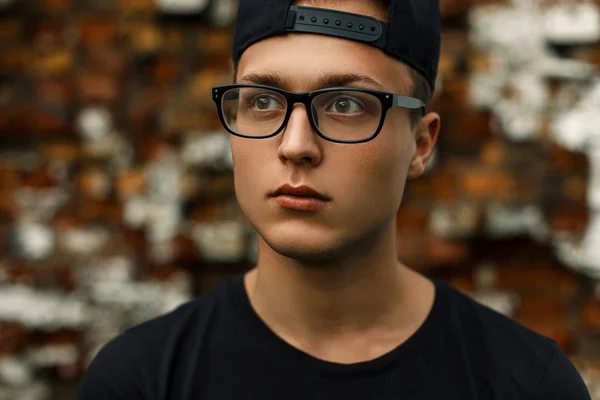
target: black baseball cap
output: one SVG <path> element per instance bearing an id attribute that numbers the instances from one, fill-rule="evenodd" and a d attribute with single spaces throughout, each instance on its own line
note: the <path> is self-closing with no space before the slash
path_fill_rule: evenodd
<path id="1" fill-rule="evenodd" d="M 244 51 L 253 44 L 269 37 L 294 32 L 314 33 L 339 37 L 366 43 L 381 49 L 389 55 L 403 62 L 419 72 L 434 90 L 440 53 L 440 21 L 439 0 L 391 0 L 388 23 L 368 16 L 323 8 L 298 6 L 292 5 L 293 0 L 239 0 L 233 47 L 233 60 L 236 65 Z"/>

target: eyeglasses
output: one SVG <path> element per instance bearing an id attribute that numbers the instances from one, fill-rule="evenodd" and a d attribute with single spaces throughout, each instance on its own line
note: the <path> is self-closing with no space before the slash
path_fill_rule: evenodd
<path id="1" fill-rule="evenodd" d="M 305 93 L 295 93 L 272 87 L 260 85 L 237 84 L 213 87 L 213 99 L 216 104 L 222 124 L 231 134 L 241 137 L 253 139 L 263 139 L 272 137 L 280 133 L 287 124 L 296 103 L 304 103 L 312 127 L 317 134 L 327 140 L 340 143 L 358 143 L 370 141 L 380 133 L 388 110 L 393 107 L 400 107 L 412 110 L 420 110 L 423 114 L 427 105 L 419 99 L 370 89 L 340 87 L 323 89 Z"/>

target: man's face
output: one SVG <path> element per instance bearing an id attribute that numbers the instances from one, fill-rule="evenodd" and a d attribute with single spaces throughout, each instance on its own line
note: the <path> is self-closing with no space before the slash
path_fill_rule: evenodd
<path id="1" fill-rule="evenodd" d="M 232 147 L 236 195 L 243 211 L 271 249 L 282 255 L 305 261 L 327 260 L 344 254 L 369 240 L 394 224 L 395 216 L 400 205 L 411 162 L 417 146 L 410 126 L 408 110 L 393 107 L 387 114 L 385 124 L 379 135 L 373 141 L 357 144 L 343 144 L 330 142 L 320 137 L 312 130 L 304 105 L 296 104 L 286 128 L 277 136 L 266 139 L 248 139 L 232 136 Z M 337 78 L 349 75 L 365 75 L 376 81 L 379 85 L 361 79 L 346 83 L 346 86 L 367 88 L 410 95 L 411 81 L 409 72 L 403 64 L 387 56 L 377 48 L 349 40 L 313 34 L 292 34 L 259 41 L 245 51 L 238 66 L 237 79 L 238 83 L 249 83 L 274 85 L 272 77 L 277 77 L 279 87 L 290 91 L 307 92 L 321 88 Z M 319 211 L 295 211 L 281 206 L 268 195 L 285 184 L 295 187 L 306 185 L 331 199 Z M 335 8 L 345 11 L 386 19 L 381 10 L 365 2 L 348 1 Z"/>

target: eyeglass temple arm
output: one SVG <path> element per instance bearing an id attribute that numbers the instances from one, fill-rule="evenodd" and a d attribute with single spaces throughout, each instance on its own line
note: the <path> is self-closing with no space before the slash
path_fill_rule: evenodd
<path id="1" fill-rule="evenodd" d="M 400 107 L 412 110 L 422 109 L 423 114 L 426 109 L 426 104 L 422 101 L 418 99 L 411 97 L 397 95 L 393 95 L 393 100 L 392 107 Z"/>

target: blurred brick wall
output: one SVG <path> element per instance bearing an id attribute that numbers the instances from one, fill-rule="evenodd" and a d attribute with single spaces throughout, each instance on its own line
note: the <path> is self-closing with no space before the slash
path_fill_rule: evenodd
<path id="1" fill-rule="evenodd" d="M 154 1 L 29 0 L 17 2 L 0 12 L 0 296 L 0 400 L 29 390 L 31 398 L 69 399 L 87 363 L 101 344 L 128 326 L 159 314 L 248 268 L 253 259 L 253 235 L 235 202 L 226 135 L 222 130 L 209 93 L 212 85 L 231 82 L 229 55 L 232 32 L 225 13 L 218 17 L 214 2 L 201 12 L 174 16 L 158 8 Z M 588 224 L 587 188 L 589 164 L 586 156 L 560 147 L 549 135 L 550 118 L 534 140 L 509 141 L 492 111 L 472 106 L 469 93 L 471 74 L 487 62 L 484 54 L 470 45 L 468 17 L 470 8 L 503 1 L 443 0 L 444 34 L 440 87 L 432 108 L 442 115 L 443 126 L 435 160 L 426 176 L 408 184 L 405 202 L 398 216 L 400 258 L 410 266 L 449 282 L 542 333 L 555 338 L 592 377 L 600 360 L 600 306 L 595 296 L 596 282 L 559 262 L 552 239 L 554 233 L 582 236 Z M 567 56 L 600 65 L 600 52 L 594 44 L 562 52 Z M 546 81 L 554 94 L 568 82 L 554 79 Z M 523 224 L 532 214 L 543 221 Z M 151 303 L 157 296 L 167 300 Z"/>

